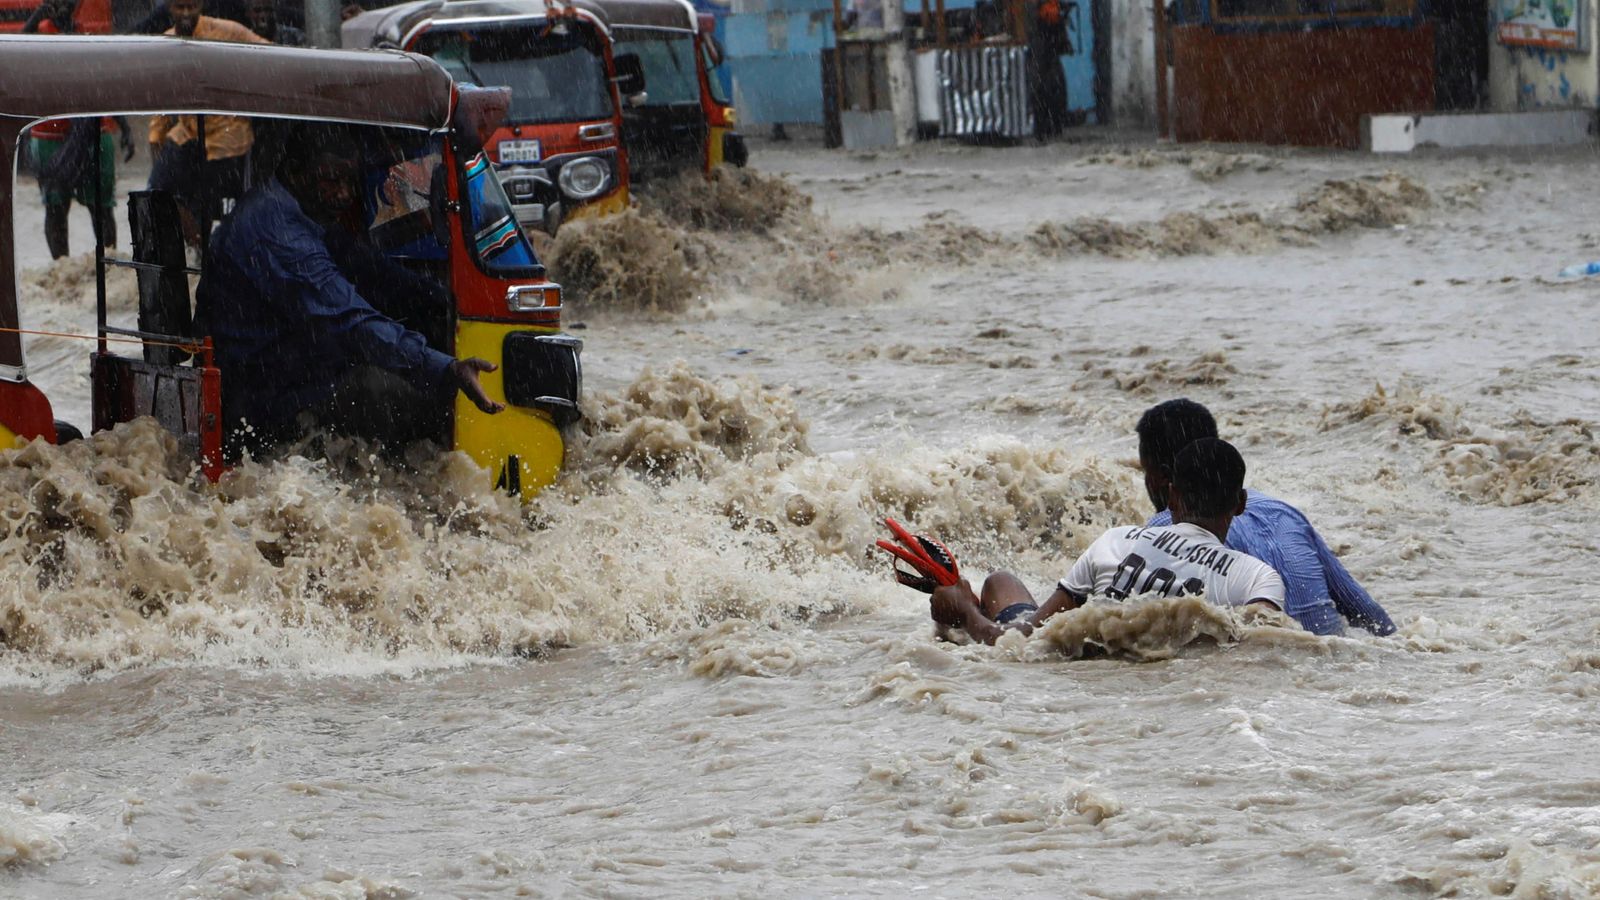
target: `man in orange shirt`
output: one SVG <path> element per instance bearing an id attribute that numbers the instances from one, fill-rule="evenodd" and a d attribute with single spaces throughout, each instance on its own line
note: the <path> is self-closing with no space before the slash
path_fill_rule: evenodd
<path id="1" fill-rule="evenodd" d="M 199 236 L 220 213 L 221 200 L 242 194 L 253 134 L 248 118 L 213 114 L 204 117 L 204 138 L 200 139 L 198 117 L 193 115 L 152 117 L 149 135 L 154 160 L 148 188 L 170 192 L 179 198 L 186 240 L 193 246 L 199 246 Z M 202 15 L 203 0 L 170 0 L 167 7 L 174 25 L 165 34 L 184 38 L 262 44 L 271 43 L 237 22 Z"/>

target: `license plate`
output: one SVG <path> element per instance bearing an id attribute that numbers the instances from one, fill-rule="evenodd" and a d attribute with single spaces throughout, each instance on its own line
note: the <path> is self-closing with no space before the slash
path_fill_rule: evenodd
<path id="1" fill-rule="evenodd" d="M 539 140 L 511 140 L 499 142 L 498 147 L 499 163 L 532 163 L 539 162 L 541 158 L 541 146 Z"/>

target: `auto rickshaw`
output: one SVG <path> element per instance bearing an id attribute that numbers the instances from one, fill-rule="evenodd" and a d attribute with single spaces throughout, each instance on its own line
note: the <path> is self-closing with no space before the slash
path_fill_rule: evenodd
<path id="1" fill-rule="evenodd" d="M 416 0 L 355 15 L 342 26 L 341 41 L 346 48 L 394 48 L 433 56 L 458 82 L 511 88 L 511 109 L 485 148 L 521 225 L 554 234 L 563 221 L 624 210 L 628 205 L 629 163 L 619 148 L 622 100 L 645 90 L 636 58 L 613 57 L 610 26 L 604 12 L 588 0 L 452 0 Z"/>
<path id="2" fill-rule="evenodd" d="M 722 51 L 712 32 L 711 17 L 701 17 L 687 0 L 592 0 L 609 18 L 615 53 L 620 58 L 630 56 L 638 58 L 647 90 L 641 99 L 622 108 L 623 144 L 627 152 L 632 185 L 698 168 L 708 173 L 718 164 L 745 165 L 749 155 L 742 135 L 734 130 L 735 114 L 712 70 L 721 63 Z"/>
<path id="3" fill-rule="evenodd" d="M 72 18 L 77 34 L 108 34 L 112 32 L 112 13 L 110 0 L 78 0 L 73 10 Z M 41 7 L 41 0 L 0 0 L 0 34 L 20 32 L 28 20 Z"/>
<path id="4" fill-rule="evenodd" d="M 581 341 L 561 333 L 562 288 L 547 280 L 487 161 L 483 145 L 510 103 L 505 91 L 459 88 L 444 69 L 427 57 L 397 52 L 348 52 L 136 37 L 6 37 L 0 37 L 0 157 L 8 162 L 0 172 L 0 446 L 11 447 L 17 438 L 62 440 L 48 397 L 27 377 L 19 313 L 12 196 L 18 136 L 43 119 L 122 114 L 237 115 L 253 117 L 257 151 L 270 154 L 272 129 L 314 121 L 360 136 L 366 190 L 358 239 L 447 287 L 454 304 L 418 329 L 443 353 L 492 361 L 500 368 L 479 378 L 487 394 L 508 407 L 492 417 L 458 395 L 438 442 L 469 454 L 508 492 L 526 497 L 555 478 L 565 453 L 561 428 L 579 418 Z M 83 337 L 90 351 L 92 430 L 108 429 L 141 416 L 153 416 L 193 453 L 205 475 L 214 480 L 226 470 L 223 405 L 231 386 L 213 362 L 214 341 L 194 323 L 188 276 L 205 274 L 187 264 L 174 199 L 157 191 L 138 191 L 126 198 L 134 253 L 121 259 L 96 250 L 97 328 Z M 105 273 L 114 266 L 135 269 L 140 286 L 137 323 L 109 321 Z M 272 172 L 268 161 L 251 157 L 254 170 Z"/>

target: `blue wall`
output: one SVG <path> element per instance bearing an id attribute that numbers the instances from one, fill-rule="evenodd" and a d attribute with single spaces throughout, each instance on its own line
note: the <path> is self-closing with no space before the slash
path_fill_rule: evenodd
<path id="1" fill-rule="evenodd" d="M 766 0 L 763 12 L 732 13 L 719 22 L 728 59 L 725 66 L 739 90 L 734 94 L 740 124 L 823 123 L 820 52 L 834 45 L 831 0 Z M 1090 0 L 1080 0 L 1080 11 L 1070 18 L 1074 55 L 1061 57 L 1068 83 L 1069 109 L 1088 111 L 1093 122 L 1094 90 L 1093 31 Z M 905 6 L 908 22 L 914 22 L 921 9 L 920 0 L 908 0 Z M 946 9 L 972 8 L 976 0 L 946 0 Z"/>
<path id="2" fill-rule="evenodd" d="M 734 13 L 727 17 L 725 47 L 736 90 L 737 113 L 742 124 L 806 123 L 821 124 L 823 119 L 820 51 L 833 46 L 831 0 L 767 0 L 765 12 Z"/>
<path id="3" fill-rule="evenodd" d="M 1094 33 L 1091 10 L 1092 0 L 1078 0 L 1078 9 L 1068 16 L 1068 31 L 1074 54 L 1060 57 L 1068 87 L 1068 110 L 1088 112 L 1088 122 L 1096 122 L 1094 90 L 1095 73 L 1094 54 Z"/>

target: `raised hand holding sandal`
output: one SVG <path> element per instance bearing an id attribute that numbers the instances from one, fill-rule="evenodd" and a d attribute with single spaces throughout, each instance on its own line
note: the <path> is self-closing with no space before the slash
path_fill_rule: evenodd
<path id="1" fill-rule="evenodd" d="M 892 518 L 885 518 L 885 524 L 899 544 L 881 538 L 875 545 L 889 553 L 897 560 L 906 562 L 917 572 L 907 572 L 894 564 L 894 575 L 900 584 L 931 594 L 937 587 L 953 585 L 959 582 L 959 571 L 954 556 L 945 545 L 935 539 L 920 535 L 913 535 Z"/>

